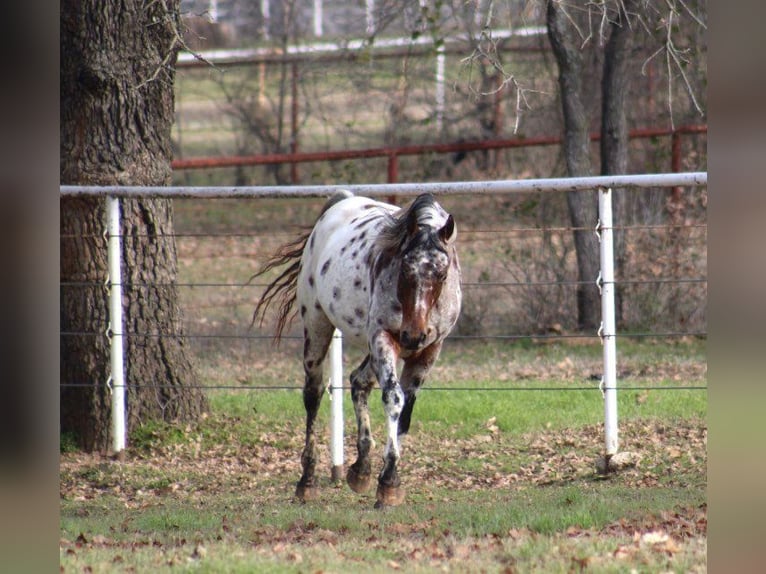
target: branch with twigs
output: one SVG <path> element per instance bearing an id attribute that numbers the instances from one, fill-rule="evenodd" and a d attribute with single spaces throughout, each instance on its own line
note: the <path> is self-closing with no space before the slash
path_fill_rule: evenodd
<path id="1" fill-rule="evenodd" d="M 166 0 L 154 0 L 146 6 L 147 10 L 155 4 L 161 4 L 163 11 L 163 18 L 156 20 L 149 26 L 162 25 L 167 27 L 172 37 L 169 45 L 165 50 L 161 61 L 150 75 L 135 86 L 134 89 L 138 90 L 158 79 L 163 70 L 169 68 L 176 58 L 178 51 L 182 49 L 192 54 L 194 58 L 208 65 L 214 69 L 218 69 L 214 64 L 206 59 L 198 52 L 191 49 L 188 45 L 179 29 L 177 22 L 176 14 L 168 8 Z"/>

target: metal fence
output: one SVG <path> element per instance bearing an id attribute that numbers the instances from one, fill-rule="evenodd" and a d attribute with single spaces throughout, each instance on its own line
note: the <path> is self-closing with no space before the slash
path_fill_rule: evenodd
<path id="1" fill-rule="evenodd" d="M 679 173 L 572 178 L 475 182 L 384 184 L 336 186 L 332 185 L 243 187 L 185 187 L 61 186 L 61 197 L 86 196 L 106 197 L 110 300 L 111 377 L 108 383 L 112 390 L 113 449 L 119 453 L 126 445 L 125 411 L 125 390 L 131 383 L 124 379 L 123 343 L 126 336 L 133 336 L 123 332 L 122 307 L 120 206 L 119 198 L 255 198 L 326 197 L 344 188 L 358 195 L 375 196 L 411 196 L 423 193 L 438 195 L 480 195 L 599 190 L 599 220 L 593 222 L 593 231 L 599 236 L 601 272 L 593 280 L 602 294 L 602 327 L 591 336 L 600 338 L 603 344 L 603 375 L 599 385 L 604 401 L 605 453 L 608 458 L 619 449 L 617 417 L 617 371 L 614 293 L 616 282 L 614 275 L 613 231 L 620 228 L 619 222 L 612 222 L 612 188 L 637 189 L 649 187 L 707 186 L 707 172 Z M 343 422 L 342 397 L 343 385 L 341 339 L 338 335 L 334 340 L 330 353 L 330 391 L 333 399 L 331 413 L 331 446 L 332 464 L 336 467 L 343 464 Z M 548 336 L 547 335 L 496 335 L 495 338 L 512 339 Z M 255 338 L 260 335 L 192 335 L 185 336 Z M 676 282 L 705 282 L 704 276 L 682 279 L 667 279 Z M 673 333 L 633 333 L 634 336 L 679 335 L 683 332 Z M 77 381 L 61 381 L 62 386 L 78 385 Z M 213 286 L 232 287 L 232 284 L 213 284 Z M 551 337 L 564 337 L 568 335 L 556 334 Z"/>

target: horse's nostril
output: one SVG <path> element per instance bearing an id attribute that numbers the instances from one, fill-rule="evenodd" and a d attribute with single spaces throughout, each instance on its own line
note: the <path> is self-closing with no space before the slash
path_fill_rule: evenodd
<path id="1" fill-rule="evenodd" d="M 419 348 L 425 342 L 426 338 L 426 334 L 422 332 L 418 335 L 414 336 L 408 331 L 402 331 L 400 335 L 400 342 L 403 347 L 409 350 L 415 350 Z"/>

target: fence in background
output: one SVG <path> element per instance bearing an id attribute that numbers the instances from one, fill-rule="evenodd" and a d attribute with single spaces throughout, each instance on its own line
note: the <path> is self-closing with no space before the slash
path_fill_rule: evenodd
<path id="1" fill-rule="evenodd" d="M 616 343 L 612 233 L 616 225 L 612 222 L 611 188 L 678 187 L 707 186 L 707 172 L 680 173 L 478 182 L 388 184 L 336 186 L 332 185 L 251 187 L 187 187 L 61 186 L 61 197 L 98 196 L 107 198 L 107 216 L 110 300 L 110 338 L 112 349 L 112 373 L 107 383 L 112 390 L 113 447 L 117 453 L 125 448 L 125 387 L 124 373 L 120 263 L 120 227 L 119 198 L 210 198 L 325 197 L 345 188 L 358 195 L 377 196 L 411 196 L 426 192 L 436 195 L 473 194 L 477 195 L 599 190 L 599 221 L 594 223 L 594 231 L 599 235 L 601 272 L 594 280 L 602 294 L 602 324 L 598 334 L 604 345 L 603 358 L 604 364 L 603 377 L 599 386 L 603 393 L 605 414 L 605 455 L 609 457 L 617 452 L 619 444 L 617 419 Z M 331 454 L 334 475 L 343 466 L 342 371 L 340 337 L 335 337 L 331 354 L 331 395 L 333 399 L 331 414 Z"/>

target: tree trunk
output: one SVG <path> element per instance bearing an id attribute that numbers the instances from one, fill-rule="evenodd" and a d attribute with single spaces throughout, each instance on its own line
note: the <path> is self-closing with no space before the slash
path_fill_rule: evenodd
<path id="1" fill-rule="evenodd" d="M 171 159 L 170 130 L 173 119 L 173 68 L 178 48 L 179 0 L 155 2 L 104 0 L 63 0 L 60 9 L 60 171 L 62 184 L 107 185 L 169 185 Z M 124 308 L 125 314 L 128 429 L 141 421 L 153 419 L 192 419 L 208 407 L 184 347 L 176 287 L 176 248 L 172 233 L 172 203 L 167 200 L 126 200 L 122 202 Z M 108 306 L 104 283 L 107 277 L 104 200 L 67 198 L 61 200 L 61 431 L 71 433 L 86 450 L 108 450 L 110 442 L 110 394 L 105 386 L 109 375 Z"/>
<path id="2" fill-rule="evenodd" d="M 628 167 L 629 130 L 626 111 L 632 79 L 631 68 L 633 39 L 635 32 L 631 29 L 628 14 L 635 13 L 638 8 L 636 0 L 626 0 L 622 5 L 626 12 L 620 11 L 619 18 L 614 19 L 609 26 L 609 37 L 605 46 L 604 63 L 602 81 L 602 109 L 600 151 L 602 175 L 627 174 Z M 627 224 L 629 198 L 625 189 L 613 189 L 613 209 L 615 216 L 615 225 L 622 226 Z M 616 273 L 619 278 L 624 269 L 626 253 L 624 231 L 617 228 L 614 232 L 614 248 Z M 618 322 L 622 320 L 623 286 L 618 283 L 615 293 L 616 318 Z"/>
<path id="3" fill-rule="evenodd" d="M 585 77 L 581 41 L 574 27 L 558 2 L 550 0 L 547 6 L 547 27 L 549 37 L 559 70 L 559 83 L 564 122 L 564 151 L 568 174 L 572 176 L 586 176 L 591 174 L 589 123 L 587 111 L 583 101 Z M 567 192 L 567 200 L 571 223 L 574 228 L 574 240 L 578 271 L 578 281 L 585 282 L 577 286 L 577 304 L 578 328 L 582 330 L 596 330 L 600 322 L 600 299 L 595 283 L 599 270 L 599 253 L 597 240 L 593 232 L 598 218 L 596 191 L 590 192 Z"/>

